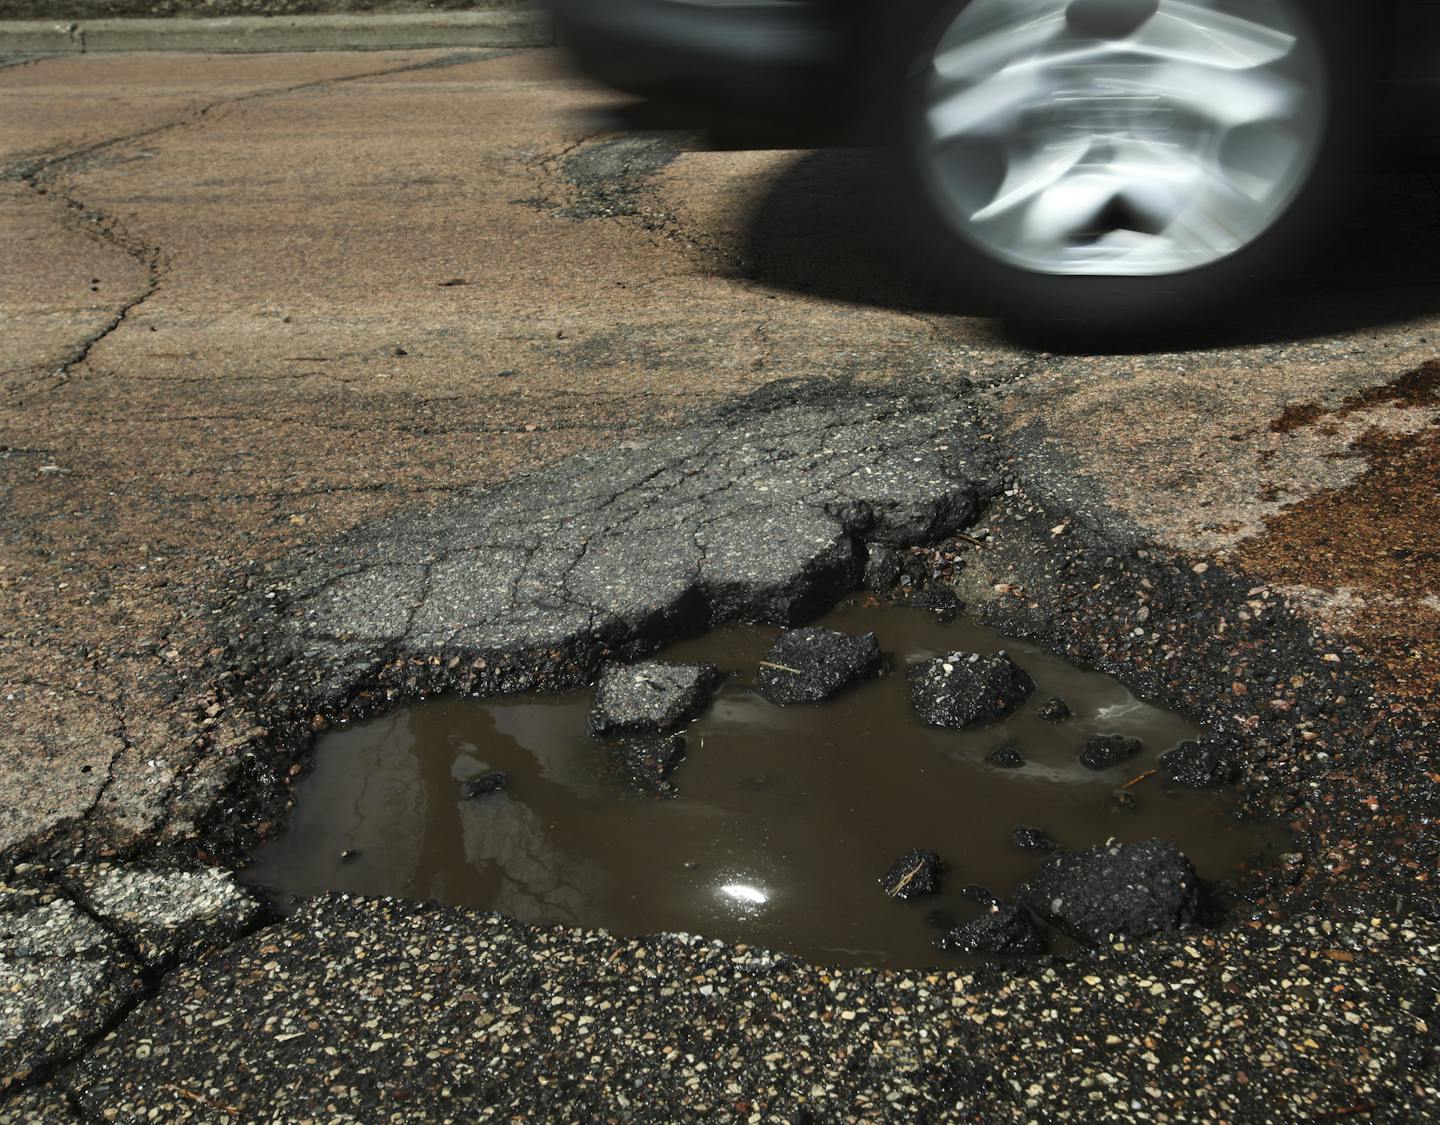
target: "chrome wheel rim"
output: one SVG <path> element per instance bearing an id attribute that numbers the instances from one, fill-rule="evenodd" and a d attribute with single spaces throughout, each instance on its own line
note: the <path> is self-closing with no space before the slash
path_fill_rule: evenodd
<path id="1" fill-rule="evenodd" d="M 921 166 L 929 190 L 954 230 L 995 258 L 1031 272 L 1060 275 L 1157 276 L 1202 268 L 1249 246 L 1279 219 L 1309 176 L 1324 138 L 1328 80 L 1313 34 L 1291 0 L 970 0 L 942 31 L 922 74 Z"/>

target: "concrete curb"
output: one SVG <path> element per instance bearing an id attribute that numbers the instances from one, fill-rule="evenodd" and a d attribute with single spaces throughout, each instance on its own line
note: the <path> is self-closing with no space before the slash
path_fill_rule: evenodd
<path id="1" fill-rule="evenodd" d="M 248 52 L 299 50 L 405 49 L 439 47 L 537 47 L 554 45 L 555 37 L 549 15 L 539 11 L 504 10 L 365 15 L 354 14 L 276 17 L 113 19 L 78 21 L 0 21 L 0 53 L 75 53 L 135 51 Z"/>

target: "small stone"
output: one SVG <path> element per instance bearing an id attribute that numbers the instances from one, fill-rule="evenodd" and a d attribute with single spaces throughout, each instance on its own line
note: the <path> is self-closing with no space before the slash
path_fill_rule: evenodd
<path id="1" fill-rule="evenodd" d="M 939 876 L 944 866 L 938 854 L 927 849 L 913 849 L 900 857 L 880 878 L 881 885 L 887 895 L 906 901 L 919 896 L 935 893 L 939 888 Z"/>
<path id="2" fill-rule="evenodd" d="M 882 653 L 874 632 L 857 636 L 821 627 L 806 627 L 784 631 L 767 652 L 757 675 L 757 688 L 765 698 L 779 705 L 821 702 L 862 680 L 878 674 L 882 664 Z"/>
<path id="3" fill-rule="evenodd" d="M 1057 849 L 1059 845 L 1055 840 L 1042 830 L 1036 827 L 1027 825 L 1018 825 L 1012 831 L 1012 841 L 1017 848 L 1027 851 L 1049 852 Z"/>
<path id="4" fill-rule="evenodd" d="M 1047 952 L 1049 944 L 1044 932 L 1037 926 L 1029 911 L 1017 905 L 997 902 L 983 915 L 948 932 L 938 943 L 941 949 L 968 954 L 1034 954 Z"/>
<path id="5" fill-rule="evenodd" d="M 503 771 L 492 771 L 466 781 L 462 785 L 463 798 L 470 799 L 505 790 L 508 785 L 508 774 Z"/>
<path id="6" fill-rule="evenodd" d="M 346 849 L 341 852 L 338 857 L 340 862 L 348 864 L 356 860 L 359 856 L 359 851 L 352 849 Z"/>
<path id="7" fill-rule="evenodd" d="M 1037 713 L 1038 717 L 1045 721 L 1055 723 L 1061 722 L 1072 717 L 1073 713 L 1070 707 L 1064 700 L 1057 697 L 1052 697 L 1042 704 Z"/>
<path id="8" fill-rule="evenodd" d="M 1025 765 L 1025 760 L 1014 740 L 1005 740 L 993 747 L 985 756 L 985 762 L 998 767 L 1009 769 L 1019 768 Z"/>
<path id="9" fill-rule="evenodd" d="M 1107 806 L 1113 810 L 1126 811 L 1132 811 L 1138 807 L 1138 799 L 1132 791 L 1124 788 L 1119 788 L 1111 792 L 1107 800 Z"/>
<path id="10" fill-rule="evenodd" d="M 1086 740 L 1079 754 L 1079 763 L 1087 769 L 1098 771 L 1112 767 L 1143 752 L 1143 745 L 1140 740 L 1127 736 L 1116 734 L 1093 736 Z"/>
<path id="11" fill-rule="evenodd" d="M 1218 735 L 1208 734 L 1197 740 L 1186 741 L 1159 756 L 1158 765 L 1162 776 L 1172 784 L 1199 789 L 1225 786 L 1232 782 L 1236 772 L 1229 745 Z"/>
<path id="12" fill-rule="evenodd" d="M 1001 901 L 998 896 L 984 886 L 976 885 L 966 885 L 961 887 L 957 893 L 962 898 L 987 907 Z"/>
<path id="13" fill-rule="evenodd" d="M 1003 652 L 990 656 L 973 653 L 956 652 L 915 665 L 910 672 L 912 704 L 921 721 L 929 726 L 962 728 L 1002 718 L 1015 710 L 1034 691 L 1035 685 L 1030 676 Z"/>
<path id="14" fill-rule="evenodd" d="M 713 664 L 649 661 L 629 665 L 612 664 L 605 667 L 598 681 L 589 719 L 591 733 L 598 736 L 614 734 L 661 733 L 675 730 L 698 716 L 708 704 L 711 695 L 721 680 L 719 669 Z"/>

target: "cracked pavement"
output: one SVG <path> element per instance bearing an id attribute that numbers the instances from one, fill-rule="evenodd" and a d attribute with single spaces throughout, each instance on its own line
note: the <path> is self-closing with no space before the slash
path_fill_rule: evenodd
<path id="1" fill-rule="evenodd" d="M 0 288 L 0 793 L 0 842 L 10 870 L 0 962 L 31 1006 L 7 1010 L 4 1119 L 281 1116 L 371 1120 L 538 1113 L 660 1119 L 1195 1118 L 1422 1120 L 1434 1110 L 1434 840 L 1433 689 L 1440 663 L 1440 567 L 1433 536 L 1440 203 L 1432 176 L 1378 177 L 1360 219 L 1326 262 L 1206 339 L 1135 355 L 1051 355 L 947 307 L 899 265 L 874 159 L 866 154 L 709 151 L 691 134 L 635 139 L 613 98 L 563 75 L 552 53 L 408 53 L 40 59 L 0 69 L 0 231 L 13 253 Z M 459 911 L 322 899 L 286 923 L 255 916 L 196 940 L 138 932 L 127 894 L 161 917 L 185 871 L 242 860 L 314 728 L 420 691 L 574 685 L 608 652 L 637 652 L 732 616 L 797 620 L 854 584 L 868 544 L 940 540 L 974 521 L 975 556 L 955 579 L 978 614 L 1051 643 L 1249 738 L 1248 798 L 1302 828 L 1299 869 L 1249 889 L 1254 907 L 1226 932 L 1194 939 L 1006 973 L 841 974 L 688 942 L 526 929 Z M 374 1020 L 390 1021 L 370 1067 L 318 1066 Z M 604 1048 L 588 1022 L 539 1013 L 593 1001 L 615 1012 Z M 110 898 L 83 871 L 116 862 Z"/>

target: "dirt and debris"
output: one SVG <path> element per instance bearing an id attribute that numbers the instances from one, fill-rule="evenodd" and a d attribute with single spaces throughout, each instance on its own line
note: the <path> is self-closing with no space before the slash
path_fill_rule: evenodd
<path id="1" fill-rule="evenodd" d="M 1425 364 L 1393 382 L 1349 396 L 1336 408 L 1307 405 L 1281 421 L 1288 430 L 1324 426 L 1327 422 L 1360 419 L 1368 424 L 1343 455 L 1363 461 L 1365 468 L 1350 485 L 1303 499 L 1266 521 L 1265 533 L 1238 546 L 1236 563 L 1274 585 L 1310 593 L 1324 617 L 1357 638 L 1383 671 L 1385 688 L 1423 703 L 1440 680 L 1440 553 L 1435 530 L 1440 520 L 1440 411 L 1417 432 L 1393 432 L 1385 425 L 1385 412 L 1433 411 L 1440 403 L 1440 361 Z"/>

